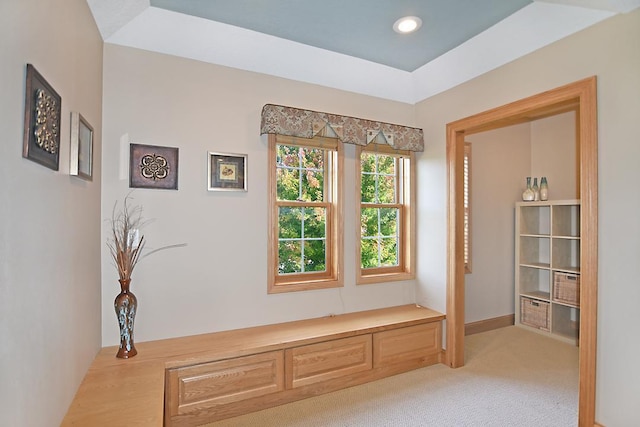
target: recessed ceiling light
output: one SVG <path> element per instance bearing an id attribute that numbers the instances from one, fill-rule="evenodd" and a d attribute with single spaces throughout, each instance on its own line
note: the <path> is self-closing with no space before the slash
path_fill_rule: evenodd
<path id="1" fill-rule="evenodd" d="M 422 20 L 415 16 L 409 16 L 398 19 L 394 24 L 393 28 L 397 33 L 404 34 L 413 32 L 420 28 L 422 24 Z"/>

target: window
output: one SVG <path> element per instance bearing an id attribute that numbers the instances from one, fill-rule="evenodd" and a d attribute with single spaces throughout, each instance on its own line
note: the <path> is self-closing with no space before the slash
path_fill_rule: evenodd
<path id="1" fill-rule="evenodd" d="M 411 279 L 415 277 L 413 269 L 415 253 L 414 224 L 414 209 L 413 204 L 414 192 L 412 164 L 414 157 L 413 153 L 396 150 L 386 146 L 371 143 L 367 148 L 358 147 L 357 156 L 360 160 L 360 171 L 357 181 L 357 193 L 361 193 L 358 208 L 359 225 L 357 229 L 358 255 L 361 267 L 357 269 L 357 284 Z"/>
<path id="2" fill-rule="evenodd" d="M 269 238 L 268 275 L 269 293 L 285 292 L 342 286 L 342 272 L 341 249 L 343 244 L 340 195 L 342 152 L 341 146 L 335 138 L 316 137 L 311 139 L 269 135 L 270 158 L 269 163 L 269 183 L 270 187 L 269 206 L 270 233 Z"/>
<path id="3" fill-rule="evenodd" d="M 464 261 L 465 273 L 471 273 L 471 144 L 465 141 L 464 146 L 463 175 L 463 196 L 464 218 L 464 228 L 463 232 L 464 236 Z"/>

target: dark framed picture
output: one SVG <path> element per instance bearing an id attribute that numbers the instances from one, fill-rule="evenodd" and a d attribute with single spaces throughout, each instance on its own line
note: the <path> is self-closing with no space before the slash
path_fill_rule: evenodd
<path id="1" fill-rule="evenodd" d="M 59 167 L 61 107 L 61 97 L 48 83 L 32 64 L 27 64 L 26 76 L 25 109 L 23 146 L 23 157 L 57 171 Z"/>
<path id="2" fill-rule="evenodd" d="M 226 153 L 208 152 L 208 191 L 247 191 L 247 155 L 241 154 L 232 154 Z"/>
<path id="3" fill-rule="evenodd" d="M 71 112 L 71 131 L 70 154 L 70 175 L 77 176 L 88 181 L 92 181 L 93 151 L 93 127 L 86 121 L 82 115 L 77 112 Z"/>
<path id="4" fill-rule="evenodd" d="M 133 188 L 167 189 L 178 190 L 178 148 L 160 146 L 137 144 L 130 144 L 130 166 L 129 175 L 130 179 L 129 186 Z"/>

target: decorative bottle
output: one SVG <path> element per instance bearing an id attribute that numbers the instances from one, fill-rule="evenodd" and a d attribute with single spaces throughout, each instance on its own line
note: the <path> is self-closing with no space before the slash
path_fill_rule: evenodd
<path id="1" fill-rule="evenodd" d="M 534 182 L 533 185 L 532 190 L 534 194 L 534 201 L 539 201 L 540 199 L 539 189 L 538 185 L 537 178 L 534 178 Z"/>
<path id="2" fill-rule="evenodd" d="M 531 177 L 526 177 L 527 187 L 523 193 L 522 196 L 523 201 L 533 201 L 534 199 L 534 193 L 531 187 Z"/>
<path id="3" fill-rule="evenodd" d="M 540 190 L 539 189 L 540 196 L 540 200 L 544 201 L 548 200 L 548 185 L 546 177 L 542 177 L 541 179 Z"/>

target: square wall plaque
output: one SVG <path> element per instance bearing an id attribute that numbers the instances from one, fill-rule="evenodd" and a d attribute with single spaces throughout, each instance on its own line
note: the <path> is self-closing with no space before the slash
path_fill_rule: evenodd
<path id="1" fill-rule="evenodd" d="M 129 187 L 134 188 L 169 189 L 178 190 L 178 148 L 149 145 L 135 144 L 130 144 L 130 152 Z"/>

